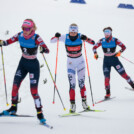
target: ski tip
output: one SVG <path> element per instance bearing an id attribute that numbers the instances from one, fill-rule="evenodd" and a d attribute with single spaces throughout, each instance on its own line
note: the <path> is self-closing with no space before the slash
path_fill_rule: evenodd
<path id="1" fill-rule="evenodd" d="M 92 105 L 95 106 L 95 104 Z"/>
<path id="2" fill-rule="evenodd" d="M 55 104 L 54 100 L 53 103 L 54 104 Z"/>
<path id="3" fill-rule="evenodd" d="M 66 108 L 64 108 L 64 111 L 66 111 Z"/>
<path id="4" fill-rule="evenodd" d="M 40 122 L 41 125 L 45 126 L 50 129 L 53 129 L 53 126 L 50 125 L 45 122 Z"/>
<path id="5" fill-rule="evenodd" d="M 95 112 L 105 112 L 107 110 L 95 110 Z"/>

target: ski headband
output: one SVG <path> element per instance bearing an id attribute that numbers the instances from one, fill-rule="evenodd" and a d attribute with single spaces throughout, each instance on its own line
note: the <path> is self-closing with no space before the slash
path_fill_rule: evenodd
<path id="1" fill-rule="evenodd" d="M 78 34 L 78 27 L 76 26 L 70 26 L 69 28 L 69 32 L 77 32 Z"/>
<path id="2" fill-rule="evenodd" d="M 29 27 L 30 28 L 34 26 L 34 23 L 32 21 L 28 20 L 24 20 L 23 25 L 22 23 L 22 27 Z"/>

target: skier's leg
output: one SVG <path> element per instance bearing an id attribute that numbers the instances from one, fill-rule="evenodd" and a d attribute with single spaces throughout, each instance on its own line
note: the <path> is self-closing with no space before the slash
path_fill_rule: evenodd
<path id="1" fill-rule="evenodd" d="M 15 75 L 13 83 L 12 94 L 12 103 L 17 103 L 18 99 L 18 91 L 21 84 L 21 83 L 27 74 L 27 71 L 20 68 L 18 68 Z"/>
<path id="2" fill-rule="evenodd" d="M 127 74 L 123 66 L 117 57 L 115 64 L 114 65 L 115 70 L 127 81 L 130 86 L 134 89 L 134 84 L 132 80 Z"/>
<path id="3" fill-rule="evenodd" d="M 15 114 L 17 111 L 18 95 L 18 91 L 21 84 L 21 83 L 25 77 L 27 73 L 26 69 L 25 71 L 24 68 L 22 66 L 23 62 L 22 58 L 19 64 L 14 78 L 12 92 L 12 105 L 8 110 L 4 111 L 4 114 L 8 115 L 9 114 Z"/>
<path id="4" fill-rule="evenodd" d="M 110 78 L 111 66 L 106 62 L 104 62 L 103 65 L 103 71 L 105 79 L 105 86 L 106 94 L 105 98 L 109 98 L 110 96 Z"/>
<path id="5" fill-rule="evenodd" d="M 78 81 L 80 89 L 81 95 L 81 97 L 86 99 L 86 94 L 85 81 L 85 64 L 83 60 L 82 64 L 79 64 L 77 68 Z"/>
<path id="6" fill-rule="evenodd" d="M 75 90 L 76 80 L 75 76 L 76 72 L 75 71 L 75 67 L 74 63 L 73 63 L 71 58 L 68 58 L 67 64 L 68 78 L 70 87 L 69 91 L 70 101 L 71 105 L 70 103 L 70 112 L 75 112 L 76 108 L 75 101 Z"/>
<path id="7" fill-rule="evenodd" d="M 71 109 L 70 107 L 70 112 L 75 112 L 76 108 L 75 101 L 75 81 L 76 83 L 75 75 L 75 71 L 74 70 L 70 70 L 69 68 L 68 73 L 68 77 L 70 85 L 69 95 L 70 97 L 70 101 L 71 105 L 70 103 Z"/>
<path id="8" fill-rule="evenodd" d="M 83 58 L 84 57 L 81 57 L 79 63 L 77 67 L 78 82 L 79 83 L 80 91 L 82 100 L 82 104 L 83 108 L 89 110 L 87 109 L 91 109 L 90 108 L 87 103 L 86 89 L 85 84 L 85 62 Z"/>
<path id="9" fill-rule="evenodd" d="M 73 70 L 69 69 L 68 72 L 68 78 L 70 86 L 69 94 L 70 96 L 70 101 L 75 101 L 75 87 L 76 81 L 75 74 L 75 70 Z"/>
<path id="10" fill-rule="evenodd" d="M 35 59 L 32 64 L 32 61 L 30 66 L 31 66 L 29 69 L 30 84 L 31 92 L 32 96 L 34 100 L 36 111 L 37 109 L 37 117 L 40 121 L 41 122 L 45 122 L 46 120 L 44 117 L 42 109 L 42 106 L 40 97 L 38 93 L 38 85 L 40 74 L 40 72 L 39 63 L 37 59 Z"/>

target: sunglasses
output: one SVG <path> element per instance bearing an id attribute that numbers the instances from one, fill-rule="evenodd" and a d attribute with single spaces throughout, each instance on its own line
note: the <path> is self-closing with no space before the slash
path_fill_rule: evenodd
<path id="1" fill-rule="evenodd" d="M 23 31 L 30 31 L 32 29 L 30 28 L 22 27 Z"/>
<path id="2" fill-rule="evenodd" d="M 111 30 L 106 30 L 105 29 L 104 34 L 108 35 L 112 33 Z"/>

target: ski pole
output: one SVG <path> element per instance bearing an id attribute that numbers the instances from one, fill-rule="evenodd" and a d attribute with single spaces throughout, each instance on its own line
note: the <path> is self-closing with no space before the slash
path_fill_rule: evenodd
<path id="1" fill-rule="evenodd" d="M 134 62 L 131 61 L 122 56 L 121 55 L 122 58 L 131 63 L 134 64 Z"/>
<path id="2" fill-rule="evenodd" d="M 94 105 L 94 103 L 93 96 L 91 83 L 90 76 L 88 63 L 86 50 L 85 44 L 85 40 L 84 43 L 84 45 L 85 55 L 87 68 L 89 81 L 90 88 L 92 100 L 93 107 Z"/>
<path id="3" fill-rule="evenodd" d="M 58 57 L 58 52 L 59 42 L 59 38 L 57 41 L 57 49 L 56 56 L 56 60 L 55 73 L 55 84 L 56 82 L 57 69 Z M 53 100 L 53 105 L 55 102 L 55 87 L 54 85 L 54 89 Z"/>
<path id="4" fill-rule="evenodd" d="M 3 71 L 3 75 L 4 79 L 5 91 L 6 101 L 7 107 L 9 105 L 7 97 L 7 92 L 6 81 L 5 72 L 4 63 L 3 50 L 1 45 L 1 53 L 2 59 Z"/>
<path id="5" fill-rule="evenodd" d="M 48 69 L 53 82 L 57 92 L 61 101 L 62 105 L 65 111 L 67 109 L 65 108 L 62 100 L 57 87 L 52 75 L 52 74 L 49 67 L 45 57 L 43 53 L 42 54 L 42 55 L 45 61 L 46 65 Z"/>

